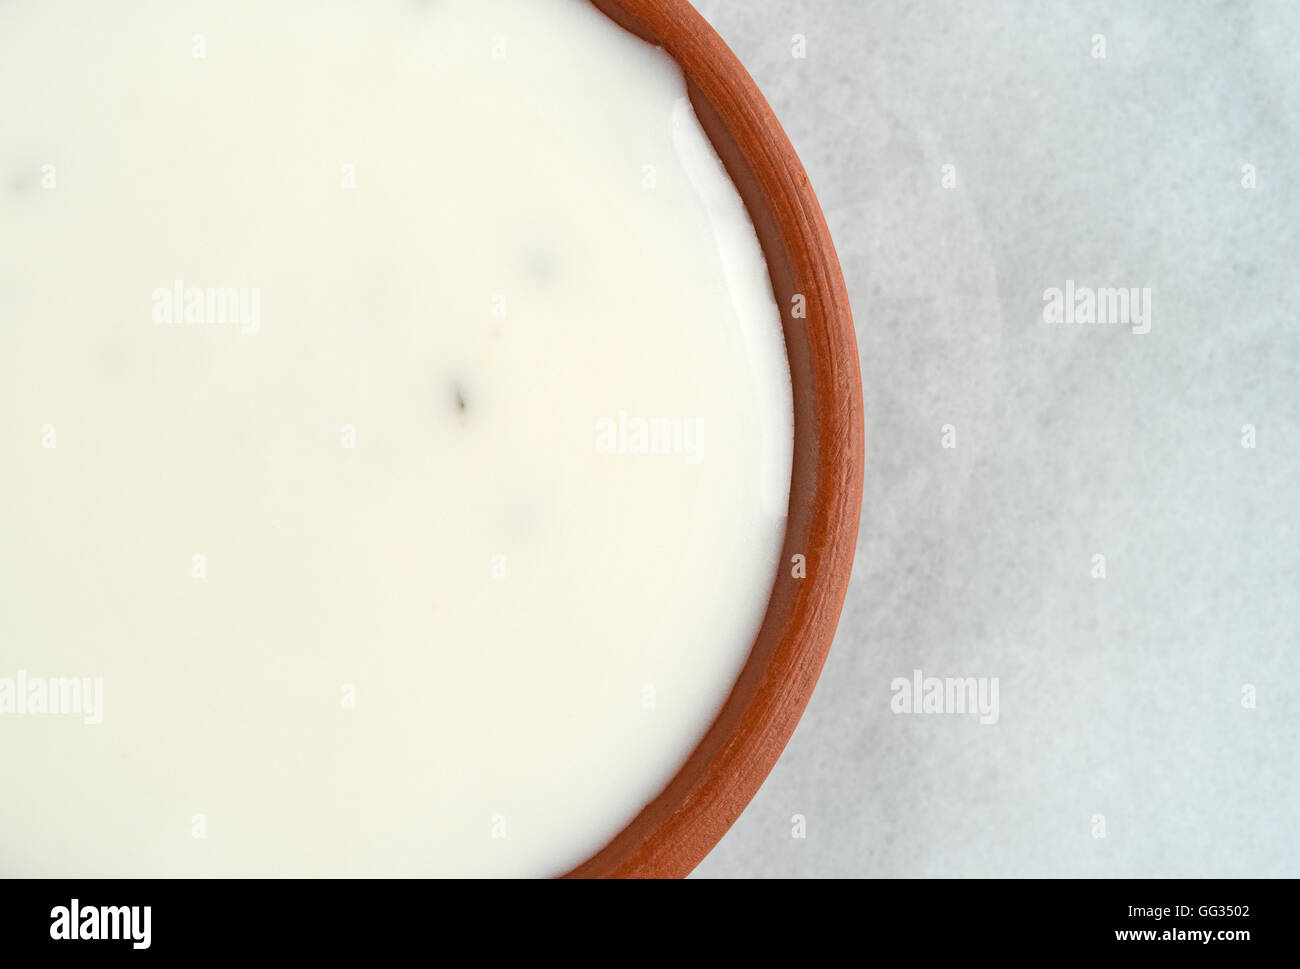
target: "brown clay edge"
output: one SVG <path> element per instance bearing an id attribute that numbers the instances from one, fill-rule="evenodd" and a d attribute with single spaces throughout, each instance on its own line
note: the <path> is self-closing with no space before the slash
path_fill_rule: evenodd
<path id="1" fill-rule="evenodd" d="M 708 732 L 670 783 L 623 831 L 566 877 L 683 877 L 691 872 L 734 823 L 778 760 L 812 694 L 831 644 L 848 586 L 856 543 L 863 486 L 864 422 L 857 346 L 846 287 L 825 219 L 797 155 L 761 92 L 726 44 L 686 0 L 590 0 L 598 8 L 631 32 L 664 48 L 684 69 L 695 110 L 745 201 L 766 255 L 783 321 L 795 402 L 795 445 L 790 514 L 782 560 L 765 619 L 745 667 Z M 796 553 L 807 556 L 807 579 L 792 579 L 789 562 Z M 807 319 L 792 319 L 792 297 L 797 293 L 807 297 Z"/>

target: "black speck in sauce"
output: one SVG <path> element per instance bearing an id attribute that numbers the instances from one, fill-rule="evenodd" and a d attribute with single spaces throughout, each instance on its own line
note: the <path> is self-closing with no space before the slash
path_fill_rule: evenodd
<path id="1" fill-rule="evenodd" d="M 462 385 L 458 382 L 453 382 L 453 388 L 455 404 L 459 414 L 464 415 L 467 409 L 467 402 L 465 393 Z"/>

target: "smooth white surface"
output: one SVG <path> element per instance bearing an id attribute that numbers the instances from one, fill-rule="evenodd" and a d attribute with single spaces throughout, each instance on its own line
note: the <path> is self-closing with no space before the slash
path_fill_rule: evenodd
<path id="1" fill-rule="evenodd" d="M 0 715 L 0 871 L 7 873 L 559 873 L 601 846 L 667 782 L 719 708 L 753 641 L 776 571 L 789 487 L 792 409 L 780 322 L 752 225 L 689 109 L 677 66 L 578 0 L 281 3 L 145 2 L 0 4 L 0 473 L 0 675 L 103 677 L 103 724 L 62 716 Z M 260 290 L 257 325 L 155 323 L 151 313 L 173 283 Z M 687 454 L 601 453 L 598 423 L 627 418 L 692 421 Z M 56 187 L 42 186 L 44 164 L 55 165 Z"/>

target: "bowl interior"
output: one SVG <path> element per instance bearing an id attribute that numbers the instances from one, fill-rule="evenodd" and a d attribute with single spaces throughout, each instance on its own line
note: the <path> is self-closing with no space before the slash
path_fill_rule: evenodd
<path id="1" fill-rule="evenodd" d="M 731 50 L 687 0 L 589 0 L 627 30 L 665 49 L 683 67 L 695 112 L 741 194 L 759 236 L 782 317 L 793 388 L 794 442 L 790 506 L 782 559 L 760 632 L 739 678 L 708 732 L 667 787 L 612 842 L 569 874 L 580 877 L 681 877 L 698 865 L 744 809 L 778 759 L 812 693 L 830 646 L 847 588 L 856 541 L 862 493 L 864 441 L 862 399 L 856 340 L 844 281 L 824 217 L 795 151 L 763 96 Z M 804 556 L 800 578 L 796 556 Z"/>

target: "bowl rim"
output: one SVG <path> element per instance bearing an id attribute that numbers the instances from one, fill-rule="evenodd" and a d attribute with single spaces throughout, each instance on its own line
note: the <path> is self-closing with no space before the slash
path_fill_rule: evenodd
<path id="1" fill-rule="evenodd" d="M 780 565 L 761 628 L 742 670 L 711 726 L 667 786 L 613 839 L 564 877 L 685 877 L 699 864 L 741 814 L 778 760 L 809 701 L 829 651 L 848 588 L 856 544 L 862 499 L 865 446 L 864 415 L 856 336 L 844 278 L 825 218 L 801 162 L 771 107 L 735 54 L 688 0 L 588 0 L 623 28 L 665 50 L 682 67 L 695 111 L 738 189 L 759 235 L 781 313 L 794 397 L 795 436 L 789 515 Z M 805 577 L 797 577 L 793 559 L 804 555 Z M 795 315 L 798 296 L 802 296 L 804 316 Z"/>

